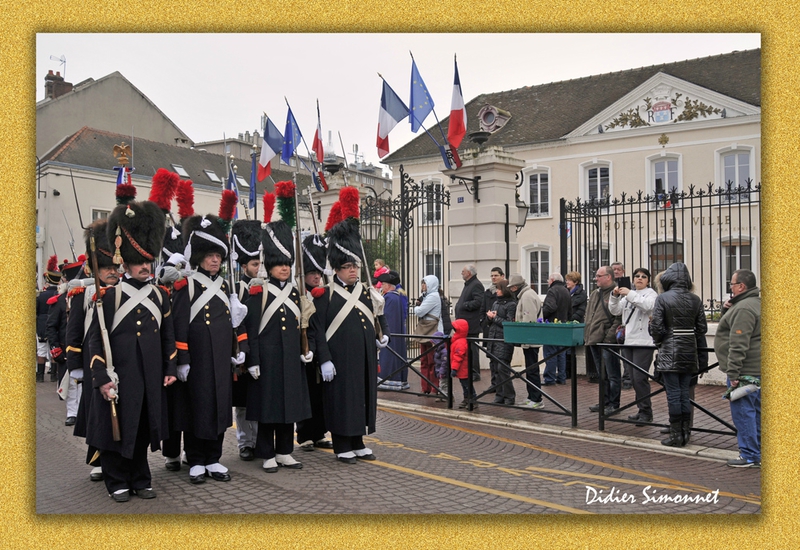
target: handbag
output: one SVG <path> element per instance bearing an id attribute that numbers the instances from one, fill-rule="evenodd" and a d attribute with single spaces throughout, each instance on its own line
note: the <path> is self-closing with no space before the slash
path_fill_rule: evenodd
<path id="1" fill-rule="evenodd" d="M 626 332 L 626 325 L 630 320 L 635 310 L 635 307 L 631 312 L 626 321 L 625 324 L 621 324 L 616 327 L 615 336 L 618 344 L 624 344 L 625 340 Z"/>
<path id="2" fill-rule="evenodd" d="M 414 333 L 417 336 L 432 336 L 438 329 L 438 319 L 431 319 L 423 317 L 419 319 L 417 325 L 416 329 Z"/>

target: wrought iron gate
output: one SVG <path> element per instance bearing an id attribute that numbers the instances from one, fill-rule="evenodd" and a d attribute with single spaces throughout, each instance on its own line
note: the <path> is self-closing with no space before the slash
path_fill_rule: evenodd
<path id="1" fill-rule="evenodd" d="M 415 183 L 400 165 L 400 192 L 393 198 L 383 198 L 370 188 L 374 196 L 367 196 L 361 203 L 361 228 L 368 265 L 368 275 L 372 275 L 374 259 L 383 259 L 389 267 L 399 273 L 402 286 L 408 294 L 411 308 L 414 304 L 414 299 L 420 295 L 420 283 L 424 275 L 433 274 L 439 278 L 441 288 L 446 291 L 446 276 L 448 236 L 445 225 L 445 210 L 450 204 L 450 192 L 439 182 L 425 182 Z M 409 332 L 413 329 L 409 318 Z"/>
<path id="2" fill-rule="evenodd" d="M 689 191 L 647 195 L 640 191 L 634 195 L 569 202 L 562 198 L 560 202 L 561 272 L 576 271 L 581 274 L 588 292 L 594 288 L 594 275 L 599 266 L 618 261 L 624 263 L 628 275 L 637 267 L 648 267 L 653 277 L 674 262 L 679 261 L 687 265 L 695 285 L 695 291 L 702 299 L 709 318 L 716 321 L 722 303 L 727 297 L 731 276 L 736 269 L 744 268 L 752 270 L 760 280 L 760 232 L 761 218 L 760 185 L 747 180 L 745 187 L 734 187 L 730 184 L 715 189 L 712 184 L 698 187 L 689 186 Z"/>

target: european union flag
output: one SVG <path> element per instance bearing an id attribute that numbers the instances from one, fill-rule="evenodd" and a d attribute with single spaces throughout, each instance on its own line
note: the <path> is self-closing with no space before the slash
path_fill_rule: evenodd
<path id="1" fill-rule="evenodd" d="M 248 207 L 250 210 L 254 209 L 256 202 L 256 184 L 257 164 L 256 157 L 255 153 L 251 155 L 252 162 L 251 163 L 250 187 Z"/>
<path id="2" fill-rule="evenodd" d="M 434 108 L 434 103 L 428 92 L 426 86 L 419 73 L 415 62 L 412 57 L 412 66 L 410 96 L 410 118 L 412 132 L 417 132 L 428 115 Z"/>
<path id="3" fill-rule="evenodd" d="M 289 106 L 288 111 L 284 135 L 284 139 L 281 157 L 282 161 L 288 165 L 290 164 L 290 160 L 294 153 L 298 145 L 302 141 L 302 136 L 290 107 Z"/>

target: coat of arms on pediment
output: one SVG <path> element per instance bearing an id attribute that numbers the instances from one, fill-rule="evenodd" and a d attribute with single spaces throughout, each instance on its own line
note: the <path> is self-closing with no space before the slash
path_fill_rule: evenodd
<path id="1" fill-rule="evenodd" d="M 708 104 L 698 98 L 692 98 L 668 85 L 660 85 L 655 87 L 635 105 L 626 110 L 621 112 L 604 125 L 605 130 L 646 127 L 671 123 L 686 122 L 700 118 L 716 118 L 725 116 L 723 108 Z"/>

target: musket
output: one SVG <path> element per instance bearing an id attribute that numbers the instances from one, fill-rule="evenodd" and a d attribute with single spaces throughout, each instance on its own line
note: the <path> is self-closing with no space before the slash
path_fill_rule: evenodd
<path id="1" fill-rule="evenodd" d="M 50 237 L 51 243 L 51 245 L 53 249 L 53 254 L 57 256 L 55 257 L 58 257 L 56 249 L 52 236 Z"/>
<path id="2" fill-rule="evenodd" d="M 364 262 L 365 279 L 370 292 L 371 297 L 375 293 L 379 292 L 373 287 L 369 273 L 369 269 L 363 244 L 363 240 L 359 239 L 361 250 L 362 261 Z M 345 164 L 343 168 L 342 174 L 345 181 L 345 185 L 349 185 L 347 177 L 347 158 L 340 132 L 338 132 L 340 142 L 343 152 Z M 381 340 L 383 333 L 376 314 L 374 323 L 376 336 L 378 340 Z"/>
<path id="3" fill-rule="evenodd" d="M 74 238 L 73 233 L 70 227 L 63 209 L 62 210 L 62 214 L 64 218 L 65 222 L 66 225 L 70 235 L 69 247 L 70 247 L 73 259 L 73 261 L 76 261 L 76 257 L 74 249 Z"/>
<path id="4" fill-rule="evenodd" d="M 296 234 L 297 239 L 296 246 L 296 254 L 298 270 L 298 283 L 301 299 L 306 297 L 306 291 L 304 277 L 305 276 L 303 264 L 303 260 L 302 243 L 298 203 L 299 197 L 296 188 L 297 183 L 296 172 L 294 172 L 292 176 L 295 187 L 295 201 L 294 199 Z M 309 347 L 307 335 L 307 329 L 301 327 L 301 349 L 303 355 L 307 355 L 309 351 Z"/>
<path id="5" fill-rule="evenodd" d="M 90 252 L 95 284 L 96 308 L 102 339 L 103 350 L 106 361 L 106 369 L 113 373 L 113 367 L 110 343 L 107 329 L 104 318 L 103 301 L 101 292 L 95 240 L 93 233 L 90 237 Z M 115 388 L 109 390 L 110 401 L 112 436 L 114 441 L 121 441 L 119 421 L 116 408 L 116 401 L 118 398 Z"/>
<path id="6" fill-rule="evenodd" d="M 85 230 L 88 228 L 83 223 L 76 189 L 74 179 L 71 168 L 70 169 L 70 175 L 72 184 L 73 192 L 76 204 L 76 208 L 78 215 L 79 219 L 79 223 L 82 229 Z"/>

